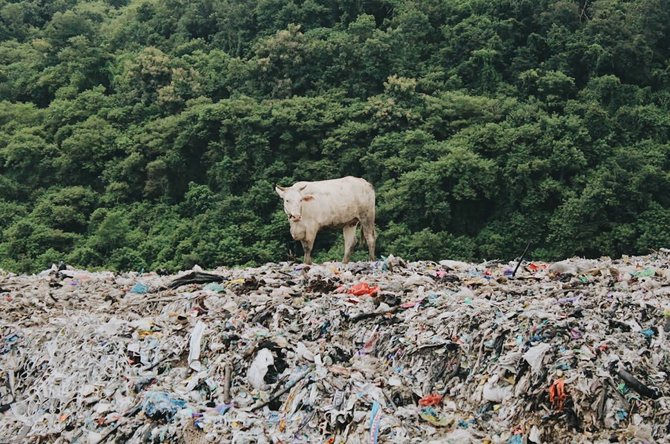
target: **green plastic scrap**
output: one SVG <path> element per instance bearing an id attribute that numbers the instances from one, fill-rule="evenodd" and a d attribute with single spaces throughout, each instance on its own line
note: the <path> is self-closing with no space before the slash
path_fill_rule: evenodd
<path id="1" fill-rule="evenodd" d="M 226 289 L 225 288 L 222 284 L 214 282 L 211 282 L 203 287 L 204 289 L 205 290 L 214 292 L 218 293 L 222 292 Z"/>
<path id="2" fill-rule="evenodd" d="M 639 277 L 650 277 L 654 276 L 656 272 L 654 268 L 650 267 L 638 272 L 630 273 L 634 276 Z"/>

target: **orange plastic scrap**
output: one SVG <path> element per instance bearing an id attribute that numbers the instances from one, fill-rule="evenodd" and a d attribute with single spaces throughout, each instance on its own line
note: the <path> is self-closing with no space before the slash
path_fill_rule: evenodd
<path id="1" fill-rule="evenodd" d="M 424 407 L 429 406 L 435 406 L 440 404 L 443 398 L 443 395 L 435 394 L 428 394 L 419 400 L 419 405 Z"/>
<path id="2" fill-rule="evenodd" d="M 550 401 L 555 410 L 559 411 L 563 409 L 564 403 L 567 398 L 565 391 L 565 382 L 562 378 L 557 380 L 551 385 L 549 389 L 549 393 Z"/>
<path id="3" fill-rule="evenodd" d="M 379 287 L 371 287 L 366 283 L 363 282 L 355 285 L 349 289 L 348 293 L 357 296 L 369 295 L 371 296 L 375 294 L 379 291 Z"/>

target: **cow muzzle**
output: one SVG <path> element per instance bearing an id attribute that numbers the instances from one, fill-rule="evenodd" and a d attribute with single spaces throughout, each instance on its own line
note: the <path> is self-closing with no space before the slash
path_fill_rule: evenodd
<path id="1" fill-rule="evenodd" d="M 290 215 L 289 218 L 290 221 L 295 222 L 299 222 L 301 220 L 301 216 L 299 215 Z"/>

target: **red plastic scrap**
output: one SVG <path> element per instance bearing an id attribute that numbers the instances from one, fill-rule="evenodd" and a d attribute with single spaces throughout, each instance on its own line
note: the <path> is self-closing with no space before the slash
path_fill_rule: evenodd
<path id="1" fill-rule="evenodd" d="M 535 272 L 541 270 L 547 269 L 548 268 L 548 264 L 542 264 L 530 263 L 526 268 L 530 271 Z"/>
<path id="2" fill-rule="evenodd" d="M 549 393 L 550 401 L 555 410 L 559 411 L 563 409 L 564 403 L 567 398 L 565 391 L 565 382 L 561 377 L 551 385 L 549 389 Z"/>
<path id="3" fill-rule="evenodd" d="M 355 285 L 349 289 L 348 293 L 357 296 L 369 295 L 371 296 L 379 292 L 379 287 L 371 287 L 366 283 L 360 283 Z"/>
<path id="4" fill-rule="evenodd" d="M 430 406 L 434 406 L 438 405 L 442 402 L 443 396 L 444 395 L 436 394 L 428 394 L 419 400 L 419 405 L 425 407 Z"/>

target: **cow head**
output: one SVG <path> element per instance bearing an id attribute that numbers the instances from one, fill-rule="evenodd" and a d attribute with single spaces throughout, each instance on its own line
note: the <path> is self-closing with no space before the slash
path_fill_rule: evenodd
<path id="1" fill-rule="evenodd" d="M 275 186 L 275 190 L 279 196 L 283 199 L 284 205 L 284 210 L 291 222 L 299 222 L 302 217 L 302 208 L 303 202 L 312 200 L 314 196 L 308 195 L 302 195 L 302 191 L 306 188 L 306 184 L 297 187 L 295 186 L 285 188 L 280 186 Z"/>

